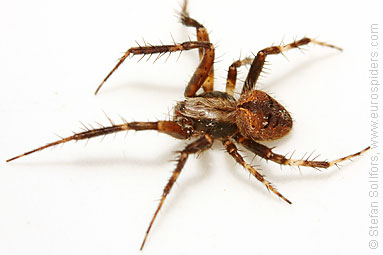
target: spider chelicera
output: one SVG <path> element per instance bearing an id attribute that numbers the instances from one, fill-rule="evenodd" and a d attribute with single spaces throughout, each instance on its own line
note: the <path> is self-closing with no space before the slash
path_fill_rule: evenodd
<path id="1" fill-rule="evenodd" d="M 268 47 L 259 51 L 253 58 L 249 57 L 236 61 L 229 67 L 225 92 L 213 91 L 215 50 L 214 45 L 210 42 L 208 33 L 205 27 L 197 21 L 189 16 L 187 9 L 187 1 L 185 0 L 180 14 L 180 18 L 183 25 L 196 28 L 197 40 L 158 46 L 147 45 L 129 48 L 117 64 L 98 87 L 95 94 L 99 91 L 103 84 L 124 61 L 130 55 L 146 55 L 159 54 L 158 58 L 167 53 L 196 49 L 199 50 L 200 63 L 195 71 L 184 92 L 185 99 L 178 102 L 174 108 L 173 119 L 168 121 L 142 122 L 125 122 L 117 125 L 113 123 L 109 126 L 93 129 L 88 129 L 9 159 L 8 162 L 52 146 L 72 141 L 87 139 L 127 130 L 155 130 L 179 139 L 194 140 L 178 153 L 177 165 L 164 189 L 158 206 L 151 220 L 140 249 L 142 250 L 152 226 L 166 198 L 181 172 L 190 154 L 199 153 L 210 148 L 215 140 L 220 141 L 231 156 L 268 189 L 286 202 L 292 204 L 289 200 L 274 188 L 272 184 L 250 164 L 246 162 L 239 152 L 236 143 L 241 145 L 262 158 L 273 161 L 281 165 L 302 166 L 317 168 L 327 168 L 359 155 L 368 150 L 370 146 L 361 151 L 332 161 L 321 161 L 305 159 L 292 159 L 276 153 L 270 148 L 259 142 L 278 139 L 288 134 L 292 127 L 293 121 L 288 111 L 274 99 L 266 93 L 255 88 L 259 77 L 262 71 L 267 55 L 278 54 L 310 43 L 341 50 L 339 47 L 306 37 L 285 45 Z M 245 64 L 251 66 L 238 99 L 234 97 L 237 75 L 237 69 Z M 197 94 L 201 86 L 204 92 Z"/>

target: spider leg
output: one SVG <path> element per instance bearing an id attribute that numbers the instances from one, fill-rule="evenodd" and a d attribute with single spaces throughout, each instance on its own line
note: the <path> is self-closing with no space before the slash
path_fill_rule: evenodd
<path id="1" fill-rule="evenodd" d="M 197 140 L 193 142 L 186 146 L 184 150 L 180 151 L 180 155 L 178 159 L 176 167 L 172 175 L 164 189 L 160 202 L 153 216 L 145 235 L 144 239 L 140 248 L 142 250 L 147 239 L 148 235 L 155 220 L 166 198 L 177 179 L 179 175 L 185 164 L 189 154 L 192 154 L 203 151 L 211 147 L 213 142 L 213 138 L 208 135 L 204 135 Z"/>
<path id="2" fill-rule="evenodd" d="M 184 128 L 179 125 L 175 122 L 171 121 L 159 121 L 155 122 L 127 122 L 118 125 L 114 124 L 110 126 L 98 128 L 99 129 L 88 129 L 83 132 L 76 133 L 73 135 L 51 143 L 45 145 L 35 149 L 9 159 L 5 162 L 9 162 L 19 158 L 47 148 L 51 147 L 71 141 L 76 141 L 114 133 L 127 130 L 134 130 L 138 131 L 145 130 L 156 130 L 159 132 L 164 133 L 179 139 L 185 139 L 191 136 L 192 131 Z"/>
<path id="3" fill-rule="evenodd" d="M 207 30 L 204 26 L 194 19 L 190 17 L 188 12 L 187 9 L 187 0 L 185 0 L 182 9 L 180 16 L 181 21 L 183 25 L 190 27 L 194 27 L 196 28 L 197 38 L 198 41 L 210 42 L 209 36 Z M 203 88 L 205 92 L 213 91 L 214 83 L 214 68 L 212 64 L 208 76 L 202 85 Z M 199 48 L 199 56 L 200 60 L 203 58 L 205 49 L 203 48 Z"/>
<path id="4" fill-rule="evenodd" d="M 257 155 L 267 160 L 270 160 L 282 165 L 299 166 L 303 166 L 317 168 L 327 168 L 331 166 L 336 165 L 341 162 L 352 158 L 360 155 L 370 149 L 370 146 L 356 153 L 343 157 L 330 161 L 323 161 L 309 160 L 308 158 L 304 159 L 303 158 L 298 160 L 296 159 L 287 158 L 282 155 L 274 153 L 271 148 L 269 148 L 266 146 L 249 139 L 248 139 L 241 136 L 235 139 L 245 147 Z"/>
<path id="5" fill-rule="evenodd" d="M 227 140 L 222 141 L 222 142 L 225 147 L 226 151 L 240 164 L 247 170 L 258 180 L 264 184 L 268 190 L 270 190 L 286 202 L 290 204 L 291 204 L 291 202 L 275 189 L 270 182 L 265 179 L 263 175 L 262 175 L 255 169 L 243 159 L 243 158 L 239 153 L 237 148 L 234 143 L 233 143 L 229 140 Z"/>
<path id="6" fill-rule="evenodd" d="M 258 52 L 251 66 L 243 88 L 242 90 L 242 94 L 246 93 L 254 88 L 262 70 L 264 65 L 265 61 L 267 55 L 277 54 L 281 54 L 285 51 L 296 48 L 311 43 L 320 45 L 328 47 L 334 48 L 341 51 L 342 49 L 336 46 L 319 41 L 309 38 L 303 38 L 286 45 L 274 46 L 263 49 Z"/>
<path id="7" fill-rule="evenodd" d="M 185 96 L 190 96 L 194 95 L 196 91 L 200 88 L 208 76 L 208 72 L 210 69 L 214 61 L 214 48 L 212 44 L 208 42 L 188 41 L 189 42 L 177 43 L 170 45 L 165 45 L 153 46 L 153 45 L 133 47 L 127 50 L 116 65 L 105 78 L 98 87 L 95 92 L 96 95 L 100 89 L 103 85 L 114 72 L 125 60 L 128 56 L 133 55 L 145 55 L 160 54 L 159 57 L 164 54 L 179 51 L 204 48 L 205 52 L 204 56 L 192 77 L 185 91 Z"/>
<path id="8" fill-rule="evenodd" d="M 237 68 L 238 68 L 244 65 L 251 64 L 253 60 L 253 58 L 247 57 L 247 58 L 233 62 L 230 66 L 228 72 L 226 86 L 226 93 L 227 93 L 233 96 L 236 84 L 237 74 Z"/>

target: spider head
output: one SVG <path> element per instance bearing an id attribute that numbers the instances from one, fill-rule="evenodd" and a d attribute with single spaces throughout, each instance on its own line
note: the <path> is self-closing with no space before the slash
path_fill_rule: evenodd
<path id="1" fill-rule="evenodd" d="M 280 138 L 286 135 L 292 129 L 292 118 L 286 109 L 279 103 L 265 92 L 258 90 L 253 90 L 241 96 L 236 107 L 236 123 L 241 134 L 248 138 L 256 141 L 271 140 Z"/>

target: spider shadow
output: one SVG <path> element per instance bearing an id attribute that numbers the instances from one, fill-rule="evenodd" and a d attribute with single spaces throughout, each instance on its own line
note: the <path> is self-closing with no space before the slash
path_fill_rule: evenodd
<path id="1" fill-rule="evenodd" d="M 166 221 L 167 217 L 172 218 L 168 212 L 164 212 L 168 210 L 171 211 L 175 208 L 175 206 L 180 204 L 179 201 L 186 198 L 189 191 L 194 189 L 192 188 L 201 183 L 205 178 L 206 180 L 210 174 L 211 176 L 211 165 L 213 153 L 209 153 L 211 149 L 200 155 L 191 154 L 188 159 L 179 177 L 182 178 L 182 185 L 177 185 L 179 181 L 176 182 L 171 192 L 170 193 L 174 194 L 167 198 L 165 204 L 167 205 L 162 208 L 161 220 L 156 223 L 159 226 L 152 230 L 153 233 L 160 229 L 162 224 L 167 225 Z M 191 160 L 197 160 L 198 166 L 194 168 L 188 167 L 187 163 Z M 193 171 L 192 176 L 182 176 L 187 171 Z M 217 145 L 213 144 L 213 148 Z M 174 187 L 178 187 L 175 190 Z M 195 156 L 193 159 L 193 155 Z"/>
<path id="2" fill-rule="evenodd" d="M 183 95 L 183 90 L 182 92 L 183 87 L 177 88 L 169 86 L 164 86 L 160 83 L 155 84 L 153 83 L 138 81 L 130 81 L 132 82 L 127 82 L 119 83 L 115 84 L 106 90 L 101 92 L 107 96 L 111 95 L 113 96 L 123 94 L 131 93 L 131 90 L 136 90 L 150 94 L 155 94 L 160 97 L 161 94 L 166 95 L 168 96 L 173 94 L 176 95 Z"/>
<path id="3" fill-rule="evenodd" d="M 330 59 L 339 55 L 339 52 L 333 52 L 327 54 L 308 58 L 297 64 L 293 64 L 289 65 L 292 66 L 282 73 L 283 74 L 276 75 L 271 78 L 266 82 L 262 85 L 262 89 L 264 88 L 269 89 L 270 87 L 274 87 L 283 86 L 284 81 L 293 81 L 296 77 L 300 77 L 300 73 L 306 72 L 306 70 L 310 70 L 311 69 L 315 66 L 324 61 Z"/>
<path id="4" fill-rule="evenodd" d="M 68 160 L 57 160 L 57 158 L 53 158 L 52 160 L 36 161 L 34 160 L 26 162 L 17 162 L 17 166 L 28 167 L 39 167 L 37 166 L 46 167 L 56 167 L 58 166 L 75 167 L 73 166 L 87 168 L 100 169 L 108 167 L 112 165 L 117 166 L 129 166 L 129 164 L 136 165 L 144 165 L 149 167 L 153 167 L 169 163 L 163 159 L 170 155 L 164 152 L 158 154 L 153 158 L 149 160 L 147 159 L 139 159 L 131 157 L 123 156 L 118 157 L 118 156 L 97 157 L 91 158 L 87 157 L 85 153 L 83 157 L 78 157 L 74 159 Z M 173 151 L 178 149 L 174 146 Z M 109 167 L 107 171 L 110 171 Z"/>
<path id="5" fill-rule="evenodd" d="M 283 189 L 278 189 L 278 185 L 288 183 L 292 185 L 299 182 L 305 182 L 309 181 L 311 182 L 327 180 L 333 177 L 334 175 L 339 174 L 339 169 L 335 168 L 337 167 L 321 170 L 318 174 L 318 170 L 308 167 L 301 167 L 298 169 L 297 167 L 283 166 L 273 162 L 264 160 L 258 156 L 256 156 L 242 147 L 240 147 L 241 153 L 247 162 L 254 166 L 261 174 L 265 176 L 266 180 L 270 181 L 274 187 L 276 187 L 280 192 L 288 197 L 283 191 Z M 270 191 L 267 188 L 241 166 L 237 164 L 235 164 L 232 170 L 246 171 L 249 178 L 244 178 L 243 174 L 236 174 L 231 171 L 231 177 L 243 185 L 248 186 L 256 192 L 259 192 L 266 196 L 277 197 Z M 277 173 L 277 169 L 284 171 L 293 171 L 292 175 L 282 175 Z M 227 165 L 233 165 L 233 160 L 229 155 L 225 160 Z M 273 199 L 277 202 L 281 202 L 281 199 Z"/>

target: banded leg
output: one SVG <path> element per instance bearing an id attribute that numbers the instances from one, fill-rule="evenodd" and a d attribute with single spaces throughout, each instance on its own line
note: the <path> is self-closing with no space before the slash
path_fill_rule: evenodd
<path id="1" fill-rule="evenodd" d="M 144 246 L 152 226 L 166 198 L 177 179 L 180 173 L 184 166 L 189 155 L 194 153 L 201 152 L 211 147 L 213 141 L 212 137 L 208 135 L 204 135 L 197 140 L 186 146 L 185 149 L 180 152 L 180 155 L 178 160 L 177 165 L 172 175 L 164 189 L 160 202 L 153 216 L 145 235 L 144 239 L 140 248 L 141 251 Z"/>
<path id="2" fill-rule="evenodd" d="M 237 68 L 238 68 L 244 65 L 251 64 L 253 60 L 253 58 L 247 57 L 247 58 L 233 62 L 231 66 L 229 68 L 227 77 L 226 88 L 226 93 L 227 93 L 233 96 L 236 84 L 237 74 Z"/>
<path id="3" fill-rule="evenodd" d="M 125 122 L 127 123 L 117 125 L 113 123 L 111 126 L 98 128 L 99 129 L 89 129 L 85 126 L 86 130 L 82 132 L 76 133 L 73 135 L 48 144 L 14 157 L 5 161 L 9 162 L 19 158 L 47 148 L 51 147 L 71 141 L 75 141 L 93 138 L 93 137 L 102 136 L 122 131 L 129 130 L 134 130 L 138 131 L 145 130 L 155 130 L 162 133 L 172 136 L 179 139 L 185 139 L 191 136 L 192 131 L 184 128 L 180 126 L 175 122 L 169 121 L 159 121 L 155 122 Z"/>
<path id="4" fill-rule="evenodd" d="M 370 147 L 368 147 L 363 150 L 353 154 L 340 158 L 330 161 L 316 161 L 315 158 L 313 160 L 309 160 L 309 158 L 297 160 L 296 159 L 286 158 L 285 156 L 274 153 L 271 148 L 269 148 L 266 146 L 249 139 L 239 136 L 236 140 L 245 147 L 257 155 L 267 160 L 270 160 L 282 165 L 298 166 L 303 166 L 317 168 L 328 168 L 341 162 L 352 158 L 360 155 L 370 149 Z"/>
<path id="5" fill-rule="evenodd" d="M 208 68 L 212 66 L 214 59 L 214 48 L 212 44 L 208 42 L 189 41 L 189 42 L 180 43 L 171 45 L 165 45 L 153 46 L 151 45 L 147 46 L 143 46 L 133 47 L 127 50 L 116 65 L 105 78 L 98 87 L 95 92 L 96 95 L 100 89 L 103 85 L 114 72 L 125 60 L 128 56 L 133 55 L 145 55 L 160 54 L 158 57 L 162 56 L 164 54 L 179 51 L 189 50 L 194 49 L 205 48 L 205 53 L 204 57 L 200 63 L 192 78 L 193 82 L 198 84 L 193 86 L 199 86 L 200 87 L 208 75 L 208 71 L 205 70 L 205 66 Z"/>
<path id="6" fill-rule="evenodd" d="M 268 190 L 270 190 L 286 202 L 290 204 L 291 204 L 291 202 L 275 189 L 270 182 L 265 179 L 263 175 L 262 175 L 255 169 L 243 159 L 243 158 L 239 153 L 237 148 L 234 143 L 228 140 L 226 140 L 222 142 L 225 147 L 226 151 L 240 164 L 247 170 L 258 180 L 264 184 Z"/>
<path id="7" fill-rule="evenodd" d="M 336 46 L 322 42 L 309 38 L 303 38 L 299 40 L 286 45 L 268 47 L 258 52 L 251 66 L 243 88 L 242 90 L 242 94 L 246 93 L 254 88 L 261 72 L 264 65 L 265 61 L 267 55 L 277 54 L 281 54 L 283 52 L 291 49 L 298 48 L 301 46 L 311 43 L 320 45 L 333 48 L 342 51 L 342 49 Z"/>
<path id="8" fill-rule="evenodd" d="M 207 30 L 204 26 L 194 19 L 190 17 L 188 12 L 187 9 L 187 0 L 185 0 L 183 6 L 181 14 L 180 13 L 180 18 L 183 25 L 196 28 L 197 38 L 198 41 L 210 42 L 209 36 Z M 202 85 L 203 88 L 205 92 L 213 91 L 214 83 L 214 66 L 212 66 L 209 72 L 208 76 Z M 200 60 L 203 58 L 205 49 L 203 48 L 199 48 L 199 56 Z"/>

